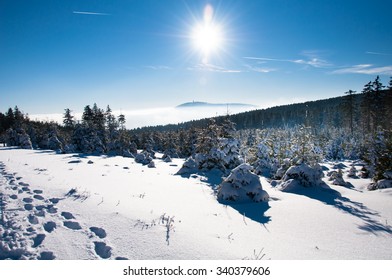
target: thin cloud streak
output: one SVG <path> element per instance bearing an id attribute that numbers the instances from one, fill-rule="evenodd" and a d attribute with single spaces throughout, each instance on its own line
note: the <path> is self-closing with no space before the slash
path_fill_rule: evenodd
<path id="1" fill-rule="evenodd" d="M 91 15 L 104 16 L 108 16 L 112 14 L 104 13 L 95 12 L 83 11 L 73 11 L 73 14 Z"/>
<path id="2" fill-rule="evenodd" d="M 348 67 L 333 71 L 332 73 L 335 74 L 358 74 L 377 75 L 392 75 L 392 66 L 374 67 L 374 65 L 370 64 L 358 64 L 360 65 L 356 65 Z"/>
<path id="3" fill-rule="evenodd" d="M 277 71 L 277 69 L 273 68 L 260 67 L 256 67 L 249 65 L 244 65 L 251 71 L 261 73 L 268 73 Z"/>
<path id="4" fill-rule="evenodd" d="M 174 68 L 168 67 L 170 66 L 160 65 L 149 65 L 147 66 L 143 66 L 146 68 L 154 70 L 171 70 Z"/>
<path id="5" fill-rule="evenodd" d="M 228 73 L 239 73 L 244 72 L 240 70 L 223 68 L 223 67 L 207 63 L 201 63 L 199 64 L 198 64 L 194 67 L 187 68 L 189 69 L 187 70 L 194 71 L 207 71 L 211 72 Z"/>
<path id="6" fill-rule="evenodd" d="M 386 53 L 377 52 L 367 51 L 366 54 L 374 55 L 389 56 L 392 54 Z"/>
<path id="7" fill-rule="evenodd" d="M 244 59 L 262 61 L 266 61 L 285 62 L 297 64 L 308 65 L 317 68 L 325 68 L 333 66 L 328 62 L 325 60 L 314 57 L 308 60 L 299 59 L 295 60 L 291 59 L 278 59 L 274 58 L 256 57 L 244 57 Z"/>

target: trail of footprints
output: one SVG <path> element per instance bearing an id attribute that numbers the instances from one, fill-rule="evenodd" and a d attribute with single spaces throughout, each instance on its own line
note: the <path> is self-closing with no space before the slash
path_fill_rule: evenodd
<path id="1" fill-rule="evenodd" d="M 98 258 L 107 259 L 111 258 L 112 254 L 112 248 L 106 244 L 105 239 L 107 236 L 106 232 L 103 228 L 92 226 L 87 229 L 82 227 L 73 214 L 65 211 L 59 212 L 56 206 L 60 201 L 67 198 L 52 198 L 46 199 L 42 190 L 38 189 L 31 189 L 29 184 L 19 181 L 23 178 L 14 174 L 5 173 L 4 165 L 0 164 L 0 174 L 8 181 L 7 185 L 14 193 L 8 197 L 15 203 L 19 201 L 23 204 L 19 209 L 21 215 L 25 214 L 29 225 L 24 229 L 19 226 L 13 229 L 19 232 L 23 230 L 23 237 L 20 237 L 22 244 L 29 248 L 29 244 L 37 252 L 33 253 L 27 248 L 18 253 L 14 250 L 9 252 L 5 257 L 0 254 L 0 258 L 23 259 L 32 259 L 51 260 L 56 258 L 53 252 L 47 251 L 41 251 L 47 235 L 53 233 L 57 228 L 62 226 L 68 230 L 83 231 L 93 243 L 94 251 Z M 117 257 L 114 259 L 127 259 L 122 257 Z M 20 216 L 18 213 L 12 215 Z M 28 213 L 21 213 L 26 210 Z M 31 242 L 26 242 L 26 238 Z M 12 219 L 16 220 L 14 216 Z"/>

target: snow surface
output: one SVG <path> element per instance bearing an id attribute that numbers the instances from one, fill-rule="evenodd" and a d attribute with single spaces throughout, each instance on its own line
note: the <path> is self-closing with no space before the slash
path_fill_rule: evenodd
<path id="1" fill-rule="evenodd" d="M 351 162 L 344 162 L 343 175 L 346 186 L 332 185 L 326 176 L 322 179 L 329 188 L 299 188 L 292 192 L 281 192 L 275 182 L 269 183 L 264 177 L 260 177 L 261 185 L 270 197 L 269 202 L 234 204 L 222 204 L 218 202 L 215 190 L 221 181 L 217 173 L 212 172 L 189 175 L 175 175 L 184 163 L 184 159 L 174 159 L 170 162 L 164 162 L 157 153 L 154 169 L 138 163 L 131 158 L 69 154 L 57 154 L 53 151 L 0 148 L 0 191 L 3 203 L 0 213 L 4 221 L 0 220 L 0 258 L 59 259 L 251 259 L 262 250 L 265 259 L 392 259 L 392 189 L 366 190 L 371 180 L 347 177 Z M 335 163 L 327 163 L 323 166 L 332 170 Z"/>

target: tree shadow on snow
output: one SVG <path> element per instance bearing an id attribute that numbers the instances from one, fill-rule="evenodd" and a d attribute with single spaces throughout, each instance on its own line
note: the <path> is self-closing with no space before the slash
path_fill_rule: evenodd
<path id="1" fill-rule="evenodd" d="M 220 203 L 227 206 L 232 208 L 238 212 L 238 213 L 247 218 L 256 222 L 263 224 L 263 225 L 271 221 L 271 217 L 270 216 L 266 216 L 265 213 L 270 207 L 268 203 L 269 202 L 257 202 L 241 203 L 237 203 L 233 202 L 231 203 L 227 201 L 220 201 Z M 244 223 L 246 224 L 246 219 L 244 219 Z"/>
<path id="2" fill-rule="evenodd" d="M 263 224 L 263 225 L 267 223 L 271 220 L 269 216 L 265 216 L 265 212 L 270 208 L 268 202 L 263 202 L 255 203 L 257 202 L 242 203 L 238 203 L 230 201 L 218 201 L 219 203 L 228 207 L 230 207 L 237 211 L 238 213 L 247 218 L 256 222 Z M 222 171 L 214 169 L 206 172 L 200 171 L 191 173 L 177 174 L 184 178 L 199 178 L 200 181 L 209 185 L 215 194 L 216 194 L 218 187 L 222 181 L 224 176 L 228 176 L 222 172 Z M 246 221 L 244 218 L 244 224 Z"/>
<path id="3" fill-rule="evenodd" d="M 288 192 L 294 194 L 301 195 L 317 200 L 327 205 L 330 205 L 338 209 L 343 212 L 354 216 L 362 220 L 364 224 L 362 225 L 358 225 L 358 229 L 377 235 L 382 233 L 387 234 L 392 234 L 392 227 L 387 224 L 382 224 L 379 220 L 380 216 L 378 212 L 371 209 L 366 206 L 362 203 L 351 200 L 349 198 L 342 196 L 340 192 L 332 189 L 326 184 L 316 187 L 304 187 L 298 188 Z"/>

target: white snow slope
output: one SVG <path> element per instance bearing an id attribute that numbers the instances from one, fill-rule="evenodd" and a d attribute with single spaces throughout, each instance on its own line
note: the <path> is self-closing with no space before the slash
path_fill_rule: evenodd
<path id="1" fill-rule="evenodd" d="M 154 159 L 156 169 L 135 163 L 131 158 L 66 154 L 56 154 L 52 151 L 0 148 L 0 192 L 2 199 L 0 222 L 0 259 L 123 259 L 254 259 L 258 258 L 275 259 L 392 259 L 392 189 L 369 191 L 365 188 L 370 180 L 347 178 L 348 164 L 344 171 L 344 179 L 352 184 L 346 187 L 330 185 L 334 192 L 308 188 L 299 193 L 285 193 L 272 186 L 260 176 L 263 189 L 270 195 L 269 203 L 256 203 L 224 205 L 217 201 L 214 188 L 220 181 L 214 176 L 193 175 L 189 177 L 174 175 L 184 163 L 183 159 L 175 159 L 169 164 L 160 159 Z M 331 164 L 323 164 L 331 168 Z"/>

